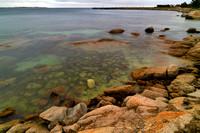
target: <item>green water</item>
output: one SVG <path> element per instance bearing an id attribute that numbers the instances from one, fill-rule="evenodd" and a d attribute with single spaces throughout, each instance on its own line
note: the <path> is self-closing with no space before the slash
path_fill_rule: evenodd
<path id="1" fill-rule="evenodd" d="M 176 17 L 177 12 L 171 12 L 151 11 L 153 12 L 145 11 L 93 11 L 89 9 L 62 9 L 48 9 L 44 11 L 25 11 L 21 10 L 16 12 L 6 11 L 0 15 L 1 22 L 0 23 L 0 101 L 0 110 L 9 107 L 14 107 L 17 111 L 15 116 L 9 119 L 20 118 L 29 114 L 43 111 L 53 105 L 61 105 L 67 94 L 71 94 L 82 100 L 86 100 L 94 97 L 106 90 L 120 85 L 124 85 L 124 82 L 130 80 L 129 75 L 132 70 L 144 66 L 160 66 L 172 64 L 181 65 L 186 65 L 191 62 L 160 53 L 161 49 L 156 44 L 162 45 L 161 41 L 154 38 L 160 34 L 165 34 L 168 38 L 181 40 L 181 38 L 188 35 L 185 31 L 185 22 L 187 26 L 198 25 L 196 22 L 186 22 L 181 18 Z M 99 46 L 94 46 L 90 44 L 75 46 L 71 44 L 76 41 L 95 40 L 103 38 L 112 38 L 127 41 L 131 44 L 122 46 L 110 44 Z M 111 35 L 106 32 L 113 28 L 123 28 L 127 31 L 120 35 Z M 154 34 L 145 34 L 144 29 L 150 25 L 154 25 L 156 30 Z M 51 99 L 48 93 L 52 90 L 59 94 L 60 103 L 55 100 L 59 99 Z M 94 79 L 96 86 L 90 89 L 87 84 L 87 79 Z M 159 31 L 167 26 L 173 29 L 165 33 Z M 132 32 L 138 32 L 142 35 L 139 37 L 134 37 L 129 34 Z M 159 18 L 159 21 L 155 21 L 154 18 Z M 158 12 L 158 16 L 153 15 Z M 166 19 L 172 21 L 166 22 Z M 14 24 L 13 20 L 16 20 Z"/>

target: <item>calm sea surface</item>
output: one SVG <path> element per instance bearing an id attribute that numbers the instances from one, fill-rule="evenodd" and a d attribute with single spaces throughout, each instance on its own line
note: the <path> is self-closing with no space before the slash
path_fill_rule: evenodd
<path id="1" fill-rule="evenodd" d="M 181 65 L 190 63 L 190 62 L 166 55 L 158 51 L 162 50 L 154 44 L 158 44 L 162 41 L 154 38 L 161 34 L 165 35 L 170 39 L 179 40 L 190 35 L 185 32 L 189 27 L 195 27 L 199 29 L 200 25 L 198 21 L 186 20 L 180 17 L 181 13 L 169 11 L 118 10 L 103 10 L 81 9 L 34 9 L 22 8 L 20 9 L 0 9 L 0 110 L 9 107 L 15 107 L 17 111 L 15 117 L 21 117 L 32 113 L 39 112 L 53 105 L 60 105 L 66 94 L 71 94 L 81 99 L 85 100 L 93 97 L 107 89 L 124 84 L 124 81 L 130 80 L 128 74 L 134 69 L 144 66 L 159 66 L 171 64 Z M 102 38 L 112 38 L 131 42 L 131 45 L 123 46 L 108 45 L 100 46 L 90 46 L 86 45 L 76 46 L 71 45 L 72 42 L 87 40 L 101 39 Z M 121 28 L 127 31 L 120 35 L 111 35 L 106 32 L 115 28 Z M 50 99 L 49 94 L 52 89 L 64 97 L 59 99 Z M 144 33 L 145 27 L 153 26 L 156 31 L 152 34 L 148 34 Z M 97 85 L 93 88 L 87 87 L 87 79 L 94 79 Z M 141 33 L 141 37 L 134 37 L 129 34 L 133 32 Z M 172 30 L 165 32 L 160 32 L 160 30 L 168 27 Z"/>

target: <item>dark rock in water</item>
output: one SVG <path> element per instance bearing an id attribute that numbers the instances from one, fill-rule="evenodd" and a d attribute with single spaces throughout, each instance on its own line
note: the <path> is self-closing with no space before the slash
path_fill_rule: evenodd
<path id="1" fill-rule="evenodd" d="M 120 34 L 126 31 L 122 29 L 113 29 L 108 32 L 111 34 Z"/>
<path id="2" fill-rule="evenodd" d="M 75 124 L 73 123 L 77 122 L 80 117 L 87 113 L 87 107 L 85 103 L 82 103 L 78 104 L 74 107 L 73 108 L 61 107 L 53 106 L 45 111 L 43 112 L 39 115 L 42 119 L 47 120 L 51 122 L 60 122 L 65 124 L 68 125 Z"/>
<path id="3" fill-rule="evenodd" d="M 32 114 L 27 116 L 24 118 L 26 121 L 33 120 L 39 118 L 39 114 L 37 112 L 36 114 Z"/>
<path id="4" fill-rule="evenodd" d="M 104 93 L 108 96 L 114 97 L 114 98 L 118 99 L 122 99 L 126 97 L 127 96 L 128 96 L 132 95 L 136 93 L 135 89 L 130 85 L 124 85 L 122 86 L 116 87 L 116 88 L 105 90 Z"/>
<path id="5" fill-rule="evenodd" d="M 153 27 L 149 27 L 145 29 L 145 32 L 148 33 L 153 33 L 154 32 L 154 28 Z"/>
<path id="6" fill-rule="evenodd" d="M 138 37 L 140 36 L 140 33 L 131 33 L 131 35 Z"/>
<path id="7" fill-rule="evenodd" d="M 164 28 L 165 31 L 166 29 L 166 31 L 171 29 L 169 28 Z"/>
<path id="8" fill-rule="evenodd" d="M 0 125 L 0 133 L 5 133 L 12 127 L 17 124 L 21 123 L 23 121 L 19 120 L 15 120 L 8 122 Z"/>
<path id="9" fill-rule="evenodd" d="M 146 80 L 161 79 L 170 79 L 176 77 L 178 73 L 178 67 L 174 65 L 169 65 L 169 66 L 153 67 L 142 67 L 135 70 L 131 72 L 130 76 L 135 80 Z"/>
<path id="10" fill-rule="evenodd" d="M 162 30 L 159 30 L 163 32 L 170 30 L 170 28 L 165 28 Z"/>
<path id="11" fill-rule="evenodd" d="M 192 33 L 200 33 L 200 31 L 196 31 L 198 30 L 195 28 L 190 28 L 185 32 Z"/>
<path id="12" fill-rule="evenodd" d="M 167 37 L 164 35 L 159 35 L 159 37 Z"/>
<path id="13" fill-rule="evenodd" d="M 9 116 L 14 114 L 15 113 L 15 109 L 13 108 L 8 108 L 4 109 L 4 110 L 0 112 L 0 118 L 8 117 Z"/>

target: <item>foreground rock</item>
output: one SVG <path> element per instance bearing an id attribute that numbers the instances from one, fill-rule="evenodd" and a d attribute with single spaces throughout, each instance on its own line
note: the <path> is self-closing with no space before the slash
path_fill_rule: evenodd
<path id="1" fill-rule="evenodd" d="M 122 29 L 113 29 L 108 32 L 111 34 L 121 34 L 126 31 Z"/>
<path id="2" fill-rule="evenodd" d="M 153 33 L 154 32 L 154 28 L 153 27 L 149 27 L 145 29 L 145 32 L 148 33 Z"/>
<path id="3" fill-rule="evenodd" d="M 19 120 L 14 120 L 9 122 L 8 122 L 4 124 L 0 124 L 0 133 L 5 133 L 12 127 L 17 124 L 21 123 L 23 121 Z"/>
<path id="4" fill-rule="evenodd" d="M 196 79 L 196 77 L 192 74 L 191 74 L 185 73 L 187 74 L 182 74 L 177 76 L 175 80 L 174 79 L 168 87 L 167 87 L 171 97 L 185 96 L 186 95 L 189 93 L 194 92 L 196 90 L 194 86 L 193 85 L 193 84 Z"/>
<path id="5" fill-rule="evenodd" d="M 49 133 L 49 132 L 46 126 L 42 125 L 42 124 L 29 121 L 30 122 L 16 124 L 16 125 L 9 129 L 6 133 Z"/>
<path id="6" fill-rule="evenodd" d="M 126 107 L 122 107 L 122 108 L 112 105 L 109 105 L 102 107 L 88 113 L 81 118 L 77 123 L 80 126 L 79 131 L 82 131 L 82 133 L 91 132 L 104 132 L 111 133 L 112 131 L 119 132 L 129 132 L 133 131 L 138 132 L 139 130 L 138 126 L 139 127 L 142 128 L 143 126 L 143 121 L 140 115 L 134 112 L 136 111 L 132 110 L 128 110 Z"/>
<path id="7" fill-rule="evenodd" d="M 200 11 L 196 10 L 197 11 L 193 11 L 189 12 L 186 16 L 186 19 L 200 19 Z"/>
<path id="8" fill-rule="evenodd" d="M 39 115 L 42 119 L 47 120 L 51 122 L 61 122 L 67 124 L 65 125 L 70 125 L 74 123 L 82 116 L 87 113 L 87 105 L 86 107 L 85 103 L 81 103 L 77 105 L 73 108 L 62 107 L 58 107 L 54 106 L 45 111 Z"/>
<path id="9" fill-rule="evenodd" d="M 131 72 L 130 76 L 135 80 L 146 80 L 161 79 L 170 79 L 176 77 L 178 73 L 178 67 L 174 65 L 169 65 L 169 66 L 153 67 L 142 67 L 135 70 Z"/>

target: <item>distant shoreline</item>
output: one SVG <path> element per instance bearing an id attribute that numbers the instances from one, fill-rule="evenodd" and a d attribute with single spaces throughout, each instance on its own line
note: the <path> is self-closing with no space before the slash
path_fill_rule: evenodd
<path id="1" fill-rule="evenodd" d="M 174 7 L 95 7 L 91 9 L 98 10 L 156 10 L 171 11 L 186 12 L 188 12 L 192 10 L 192 8 L 188 8 Z"/>

